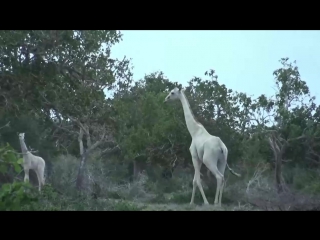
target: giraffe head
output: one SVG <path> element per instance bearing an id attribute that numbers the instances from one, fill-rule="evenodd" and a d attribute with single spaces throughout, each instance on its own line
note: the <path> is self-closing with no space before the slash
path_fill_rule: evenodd
<path id="1" fill-rule="evenodd" d="M 24 137 L 25 133 L 19 133 L 18 135 L 20 140 L 24 140 Z"/>
<path id="2" fill-rule="evenodd" d="M 180 86 L 178 87 L 176 87 L 170 91 L 170 92 L 165 99 L 164 102 L 173 101 L 179 99 L 180 99 L 181 93 L 182 95 L 182 87 Z"/>

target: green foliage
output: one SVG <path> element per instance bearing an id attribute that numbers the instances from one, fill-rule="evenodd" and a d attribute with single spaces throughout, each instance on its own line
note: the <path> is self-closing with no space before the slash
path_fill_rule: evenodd
<path id="1" fill-rule="evenodd" d="M 37 200 L 38 200 L 36 191 L 29 183 L 19 182 L 14 182 L 11 184 L 3 184 L 0 191 L 0 210 L 2 211 L 6 210 L 7 211 L 27 210 L 35 210 L 36 208 L 36 204 Z"/>
<path id="2" fill-rule="evenodd" d="M 43 157 L 46 161 L 50 161 L 52 157 L 59 153 L 59 149 L 56 148 L 55 144 L 52 140 L 52 136 L 50 136 L 53 127 L 52 123 L 41 120 L 29 115 L 12 116 L 8 115 L 6 119 L 11 122 L 10 127 L 1 133 L 0 138 L 0 143 L 7 142 L 16 150 L 21 151 L 21 149 L 17 132 L 22 133 L 20 132 L 25 132 L 25 140 L 28 148 L 30 148 L 34 150 L 38 150 L 37 155 Z"/>
<path id="3" fill-rule="evenodd" d="M 20 166 L 23 162 L 23 160 L 13 148 L 7 143 L 5 146 L 0 147 L 0 173 L 5 174 L 11 166 L 14 170 L 17 174 L 18 173 L 21 171 L 21 166 Z"/>
<path id="4" fill-rule="evenodd" d="M 27 205 L 30 211 L 35 208 L 35 203 L 37 200 L 37 194 L 33 191 L 32 186 L 28 183 L 18 182 L 14 181 L 13 183 L 8 183 L 2 184 L 0 191 L 0 210 L 23 210 Z M 0 148 L 0 174 L 8 174 L 11 167 L 17 175 L 22 169 L 20 165 L 23 164 L 23 160 L 13 148 L 8 144 L 8 143 Z"/>
<path id="5" fill-rule="evenodd" d="M 165 79 L 161 73 L 155 73 L 145 77 L 145 79 L 138 82 L 132 87 L 125 97 L 121 98 L 115 98 L 114 104 L 117 114 L 117 120 L 119 132 L 117 139 L 129 160 L 135 159 L 140 156 L 147 156 L 144 160 L 165 165 L 172 161 L 171 157 L 163 154 L 165 152 L 172 151 L 175 146 L 179 137 L 186 135 L 182 130 L 181 124 L 183 116 L 181 108 L 178 111 L 163 104 L 165 95 L 164 91 L 169 89 L 169 87 L 174 87 L 174 84 Z M 180 116 L 176 115 L 180 112 Z"/>
<path id="6" fill-rule="evenodd" d="M 110 47 L 121 39 L 121 34 L 117 31 L 111 31 L 103 30 L 95 31 L 73 30 L 48 30 L 38 31 L 30 30 L 28 31 L 3 31 L 0 35 L 0 53 L 2 59 L 0 67 L 2 83 L 7 83 L 4 88 L 12 95 L 10 99 L 18 105 L 23 104 L 30 107 L 34 110 L 38 107 L 42 106 L 41 102 L 46 99 L 52 103 L 56 101 L 62 100 L 61 97 L 68 96 L 69 104 L 76 101 L 84 107 L 90 107 L 91 102 L 86 100 L 90 98 L 95 98 L 103 96 L 102 88 L 97 94 L 97 91 L 102 84 L 107 86 L 115 81 L 115 77 L 110 74 L 110 69 L 115 68 L 117 74 L 124 74 L 123 67 L 124 63 L 119 70 L 116 60 L 109 59 L 110 53 Z M 87 79 L 95 79 L 96 83 L 95 87 L 91 86 L 87 88 L 88 84 L 83 81 L 83 76 Z M 77 109 L 71 109 L 69 105 L 64 105 L 64 110 L 69 111 L 77 111 Z M 15 89 L 10 86 L 10 80 L 14 79 L 16 84 Z M 83 95 L 74 94 L 73 89 L 81 90 Z M 92 92 L 92 88 L 96 88 L 96 93 Z M 102 43 L 106 43 L 103 47 Z"/>
<path id="7" fill-rule="evenodd" d="M 32 133 L 26 135 L 34 140 L 33 145 L 43 154 L 46 159 L 60 151 L 66 151 L 70 150 L 75 154 L 74 147 L 69 136 L 77 134 L 79 128 L 67 118 L 71 117 L 90 126 L 90 132 L 99 132 L 99 127 L 106 123 L 111 126 L 112 121 L 109 117 L 111 112 L 110 104 L 105 99 L 105 89 L 111 90 L 119 86 L 125 86 L 131 83 L 131 75 L 128 59 L 119 60 L 110 58 L 110 48 L 121 40 L 121 35 L 119 31 L 107 30 L 88 31 L 84 30 L 45 30 L 39 31 L 29 30 L 27 31 L 5 31 L 0 34 L 0 85 L 2 96 L 6 101 L 0 103 L 0 113 L 13 121 L 16 115 L 19 120 L 24 115 L 38 125 L 40 131 L 35 131 L 23 120 L 12 129 L 15 134 L 18 130 L 26 133 L 28 129 Z M 52 148 L 48 155 L 42 148 Z M 53 150 L 53 144 L 58 145 L 58 149 Z M 6 136 L 14 137 L 12 132 Z M 71 149 L 64 147 L 69 145 Z"/>
<path id="8" fill-rule="evenodd" d="M 320 183 L 319 185 L 320 180 L 319 169 L 309 169 L 303 168 L 300 166 L 296 166 L 294 167 L 290 167 L 284 171 L 284 177 L 287 183 L 291 185 L 296 189 L 304 193 L 311 194 L 319 195 L 320 193 Z"/>

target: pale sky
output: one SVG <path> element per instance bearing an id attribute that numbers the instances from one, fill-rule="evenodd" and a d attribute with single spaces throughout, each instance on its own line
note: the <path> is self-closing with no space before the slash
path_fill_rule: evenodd
<path id="1" fill-rule="evenodd" d="M 236 91 L 240 91 L 257 97 L 261 94 L 273 95 L 274 78 L 273 71 L 281 67 L 279 60 L 283 57 L 288 57 L 291 62 L 296 60 L 302 79 L 306 81 L 312 94 L 317 97 L 317 103 L 320 103 L 320 31 L 305 31 L 301 30 L 289 31 L 272 30 L 266 31 L 259 30 L 243 31 L 209 30 L 203 31 L 197 30 L 193 31 L 177 30 L 130 30 L 122 31 L 124 40 L 111 48 L 111 56 L 117 58 L 132 58 L 133 72 L 135 81 L 141 79 L 147 74 L 157 71 L 161 71 L 172 81 L 176 81 L 186 87 L 188 82 L 195 76 L 204 78 L 204 72 L 210 69 L 215 69 L 219 82 Z"/>

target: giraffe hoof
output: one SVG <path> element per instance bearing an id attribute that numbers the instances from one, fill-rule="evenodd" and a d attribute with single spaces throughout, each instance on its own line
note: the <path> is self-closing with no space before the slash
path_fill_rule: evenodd
<path id="1" fill-rule="evenodd" d="M 204 202 L 204 205 L 208 206 L 209 204 L 209 202 Z"/>

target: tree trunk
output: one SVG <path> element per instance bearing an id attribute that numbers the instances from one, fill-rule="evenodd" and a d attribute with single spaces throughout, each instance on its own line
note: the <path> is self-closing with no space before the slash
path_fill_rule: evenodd
<path id="1" fill-rule="evenodd" d="M 134 180 L 138 179 L 139 175 L 141 172 L 141 167 L 138 161 L 137 160 L 133 160 L 133 176 Z"/>
<path id="2" fill-rule="evenodd" d="M 275 156 L 276 160 L 275 158 L 275 174 L 276 184 L 277 192 L 279 193 L 283 192 L 283 188 L 282 173 L 282 160 L 281 156 Z"/>
<path id="3" fill-rule="evenodd" d="M 84 152 L 83 139 L 83 131 L 81 127 L 80 129 L 79 135 L 78 137 L 79 147 L 80 155 L 82 156 Z"/>
<path id="4" fill-rule="evenodd" d="M 88 155 L 88 151 L 85 151 L 84 154 L 81 155 L 81 159 L 79 168 L 76 182 L 76 188 L 81 191 L 83 188 L 84 190 L 84 173 L 86 161 Z"/>
<path id="5" fill-rule="evenodd" d="M 87 144 L 89 144 L 91 146 L 86 148 L 88 149 L 84 149 L 83 142 L 83 136 L 84 132 L 82 127 L 80 125 L 80 130 L 78 139 L 79 143 L 80 152 L 81 156 L 80 165 L 79 167 L 78 174 L 76 182 L 76 187 L 78 190 L 82 190 L 84 187 L 84 172 L 87 159 L 90 153 L 99 146 L 102 142 L 105 136 L 105 130 L 103 133 L 100 140 L 94 143 L 96 144 L 91 145 L 91 141 L 90 136 L 88 137 L 87 135 Z M 89 132 L 87 131 L 86 132 L 89 136 Z"/>
<path id="6" fill-rule="evenodd" d="M 92 144 L 91 139 L 89 128 L 87 125 L 85 125 L 86 129 L 86 134 L 87 144 L 87 148 L 91 148 Z"/>
<path id="7" fill-rule="evenodd" d="M 281 145 L 277 143 L 277 139 L 275 135 L 273 133 L 272 137 L 269 138 L 269 142 L 274 154 L 275 166 L 275 172 L 276 188 L 278 193 L 280 193 L 284 191 L 284 183 L 282 175 L 282 157 L 286 147 L 286 144 Z"/>

